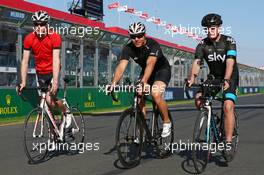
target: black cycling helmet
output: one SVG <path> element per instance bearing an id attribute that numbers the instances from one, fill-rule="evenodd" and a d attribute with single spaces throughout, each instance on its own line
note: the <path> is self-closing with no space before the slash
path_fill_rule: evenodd
<path id="1" fill-rule="evenodd" d="M 205 16 L 203 18 L 201 22 L 201 25 L 204 27 L 209 27 L 214 25 L 219 26 L 222 24 L 222 20 L 220 15 L 212 13 L 213 14 L 208 14 Z"/>

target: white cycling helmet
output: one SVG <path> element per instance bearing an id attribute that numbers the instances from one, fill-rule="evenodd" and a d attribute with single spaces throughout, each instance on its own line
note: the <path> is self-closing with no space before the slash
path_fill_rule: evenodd
<path id="1" fill-rule="evenodd" d="M 36 12 L 32 15 L 31 21 L 32 19 L 32 22 L 43 22 L 47 23 L 49 21 L 50 17 L 47 13 L 47 12 L 41 10 Z"/>
<path id="2" fill-rule="evenodd" d="M 146 32 L 146 29 L 144 24 L 140 22 L 136 22 L 138 23 L 134 23 L 130 24 L 129 29 L 129 34 L 132 35 L 142 34 Z"/>

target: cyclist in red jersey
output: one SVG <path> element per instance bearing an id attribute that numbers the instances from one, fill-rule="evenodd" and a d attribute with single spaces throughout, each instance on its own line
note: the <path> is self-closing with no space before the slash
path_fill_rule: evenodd
<path id="1" fill-rule="evenodd" d="M 32 21 L 34 25 L 34 31 L 27 35 L 24 40 L 23 58 L 21 64 L 21 82 L 17 88 L 18 94 L 20 95 L 22 90 L 25 88 L 28 69 L 28 65 L 31 49 L 33 53 L 35 60 L 35 66 L 37 78 L 37 83 L 41 86 L 44 84 L 39 84 L 40 81 L 44 83 L 45 86 L 52 86 L 47 93 L 46 100 L 48 104 L 51 108 L 59 108 L 66 116 L 66 128 L 70 126 L 71 121 L 71 117 L 66 113 L 70 113 L 69 112 L 61 100 L 57 100 L 56 96 L 58 89 L 58 83 L 60 68 L 60 56 L 61 39 L 60 35 L 48 29 L 48 23 L 50 16 L 44 11 L 36 11 L 32 17 Z"/>

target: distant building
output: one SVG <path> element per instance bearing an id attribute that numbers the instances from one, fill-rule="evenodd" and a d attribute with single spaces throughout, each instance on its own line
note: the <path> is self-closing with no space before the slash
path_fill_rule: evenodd
<path id="1" fill-rule="evenodd" d="M 0 0 L 0 83 L 0 87 L 6 87 L 15 86 L 19 80 L 17 74 L 22 56 L 23 46 L 23 40 L 26 35 L 32 31 L 31 14 L 40 9 L 47 11 L 51 16 L 50 25 L 57 31 L 62 32 L 61 63 L 61 85 L 64 77 L 72 80 L 69 86 L 82 87 L 96 87 L 110 83 L 116 66 L 120 56 L 123 45 L 129 42 L 129 35 L 127 30 L 117 27 L 107 27 L 103 21 L 95 21 L 76 15 L 67 13 L 24 1 L 18 0 Z M 184 81 L 187 77 L 192 65 L 195 50 L 193 49 L 163 40 L 154 38 L 160 44 L 164 54 L 170 62 L 171 66 L 172 75 L 169 87 L 183 87 Z M 264 67 L 261 69 L 238 63 L 240 75 L 239 80 L 239 85 L 244 87 L 249 86 L 264 86 Z M 121 82 L 129 84 L 135 82 L 142 69 L 131 61 L 128 67 Z M 34 86 L 36 83 L 34 64 L 34 59 L 30 59 L 27 86 Z M 199 75 L 199 79 L 206 79 L 209 72 L 208 66 L 205 65 Z"/>

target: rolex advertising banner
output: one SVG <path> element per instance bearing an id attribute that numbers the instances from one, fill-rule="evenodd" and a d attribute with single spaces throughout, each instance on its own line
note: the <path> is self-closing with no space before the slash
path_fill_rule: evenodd
<path id="1" fill-rule="evenodd" d="M 133 92 L 121 92 L 115 93 L 115 98 L 119 100 L 116 102 L 112 100 L 111 96 L 106 95 L 106 94 L 102 89 L 98 88 L 68 88 L 67 93 L 67 100 L 70 106 L 78 106 L 82 113 L 93 112 L 100 112 L 100 110 L 104 111 L 108 109 L 112 109 L 129 106 L 133 103 Z M 16 93 L 15 89 L 0 89 L 0 118 L 17 117 L 21 116 L 25 116 L 34 108 L 38 106 L 39 100 L 40 98 L 36 90 L 24 90 L 21 98 Z M 167 101 L 174 101 L 187 99 L 188 98 L 184 95 L 183 88 L 167 88 L 163 98 Z M 238 95 L 244 94 L 255 93 L 264 93 L 264 87 L 240 87 L 238 91 Z M 189 92 L 192 98 L 193 97 L 197 89 L 190 88 Z M 62 98 L 63 94 L 63 90 L 59 90 L 58 98 Z"/>

